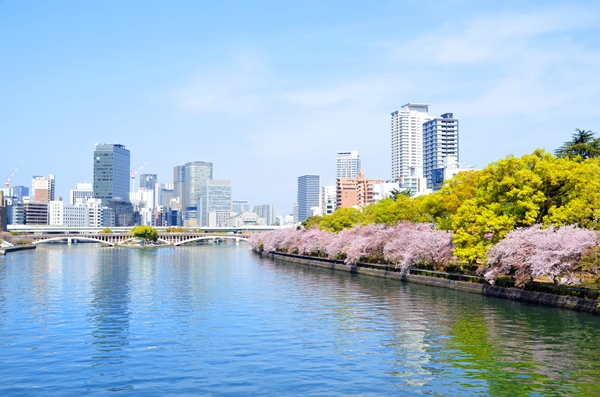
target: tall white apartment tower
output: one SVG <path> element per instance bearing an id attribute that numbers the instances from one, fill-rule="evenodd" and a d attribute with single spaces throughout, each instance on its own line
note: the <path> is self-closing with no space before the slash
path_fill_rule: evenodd
<path id="1" fill-rule="evenodd" d="M 458 150 L 458 120 L 454 118 L 452 113 L 446 113 L 423 124 L 423 175 L 427 180 L 427 188 L 433 189 L 432 176 L 432 170 L 444 168 L 445 159 L 452 158 L 454 162 L 458 162 L 459 151 Z"/>
<path id="2" fill-rule="evenodd" d="M 357 151 L 353 151 L 351 152 L 338 152 L 336 158 L 336 178 L 357 178 L 358 173 L 361 169 L 360 157 Z"/>
<path id="3" fill-rule="evenodd" d="M 423 124 L 431 119 L 428 114 L 428 104 L 416 103 L 408 103 L 399 110 L 391 113 L 391 127 L 392 179 L 397 180 L 401 178 L 413 176 L 422 177 L 423 157 Z M 411 175 L 411 168 L 417 171 L 417 175 Z"/>

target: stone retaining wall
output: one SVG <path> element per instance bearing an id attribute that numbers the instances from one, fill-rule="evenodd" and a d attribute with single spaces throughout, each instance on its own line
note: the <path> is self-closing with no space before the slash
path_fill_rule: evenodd
<path id="1" fill-rule="evenodd" d="M 6 253 L 15 252 L 13 251 L 29 250 L 34 249 L 37 247 L 34 245 L 29 245 L 27 246 L 18 246 L 2 248 L 0 250 L 0 255 L 6 255 Z"/>
<path id="2" fill-rule="evenodd" d="M 411 274 L 403 275 L 398 272 L 375 269 L 356 266 L 346 266 L 343 261 L 274 252 L 262 252 L 258 255 L 272 259 L 312 266 L 348 272 L 411 282 L 452 289 L 489 296 L 569 309 L 596 314 L 600 314 L 600 303 L 595 300 L 531 291 L 480 284 Z"/>

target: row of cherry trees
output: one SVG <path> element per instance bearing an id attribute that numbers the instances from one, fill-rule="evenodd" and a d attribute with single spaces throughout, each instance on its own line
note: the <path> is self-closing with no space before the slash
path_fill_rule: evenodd
<path id="1" fill-rule="evenodd" d="M 346 264 L 353 265 L 360 261 L 392 263 L 404 273 L 417 264 L 430 264 L 436 267 L 445 266 L 452 258 L 452 233 L 445 231 L 437 230 L 433 224 L 401 222 L 394 226 L 379 224 L 360 225 L 334 233 L 312 227 L 306 230 L 297 230 L 293 228 L 280 229 L 251 236 L 250 243 L 256 251 L 274 251 L 295 254 L 325 257 L 332 259 L 343 259 Z M 574 270 L 585 252 L 598 245 L 596 232 L 571 225 L 556 228 L 552 226 L 543 229 L 539 224 L 525 228 L 515 229 L 504 238 L 488 249 L 486 263 L 481 271 L 488 282 L 493 285 L 499 276 L 514 276 L 517 286 L 522 287 L 526 282 L 538 277 L 548 276 L 557 283 L 562 276 L 567 282 L 572 280 Z"/>
<path id="2" fill-rule="evenodd" d="M 395 226 L 388 226 L 381 224 L 372 224 L 345 229 L 336 234 L 314 227 L 307 230 L 297 230 L 293 228 L 281 229 L 252 236 L 250 243 L 255 250 L 274 251 L 324 257 L 332 259 L 343 259 L 347 265 L 353 265 L 360 261 L 383 262 L 392 263 L 404 273 L 417 263 L 426 263 L 441 266 L 445 265 L 452 257 L 452 234 L 446 231 L 436 230 L 433 225 L 423 223 L 419 224 L 402 222 Z"/>

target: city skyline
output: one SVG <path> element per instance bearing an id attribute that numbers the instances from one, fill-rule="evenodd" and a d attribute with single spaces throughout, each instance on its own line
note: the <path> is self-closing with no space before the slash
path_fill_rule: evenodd
<path id="1" fill-rule="evenodd" d="M 94 182 L 89 150 L 97 142 L 116 142 L 130 149 L 132 170 L 150 160 L 143 173 L 156 174 L 161 183 L 172 183 L 173 167 L 200 159 L 215 164 L 214 179 L 232 180 L 235 200 L 275 204 L 281 214 L 292 214 L 297 175 L 319 174 L 324 185 L 330 185 L 336 176 L 331 157 L 341 150 L 358 150 L 367 176 L 390 180 L 389 114 L 408 102 L 430 103 L 429 114 L 437 116 L 451 111 L 460 122 L 460 160 L 482 167 L 511 153 L 518 156 L 540 147 L 552 151 L 568 140 L 575 127 L 600 132 L 595 106 L 600 98 L 600 53 L 596 38 L 600 29 L 600 4 L 590 1 L 544 3 L 455 1 L 432 5 L 404 1 L 372 4 L 337 2 L 284 5 L 267 2 L 202 5 L 183 1 L 174 6 L 149 2 L 144 4 L 107 2 L 96 4 L 58 5 L 32 1 L 0 3 L 0 46 L 4 62 L 0 64 L 1 150 L 0 178 L 6 178 L 19 165 L 10 186 L 29 186 L 32 176 L 56 174 L 56 194 L 65 200 L 78 183 Z"/>

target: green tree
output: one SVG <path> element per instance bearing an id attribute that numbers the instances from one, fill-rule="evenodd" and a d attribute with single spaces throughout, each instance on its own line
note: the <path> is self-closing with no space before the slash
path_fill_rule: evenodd
<path id="1" fill-rule="evenodd" d="M 104 234 L 109 234 L 113 233 L 111 229 L 108 227 L 106 227 L 99 232 L 99 233 Z"/>
<path id="2" fill-rule="evenodd" d="M 150 226 L 142 225 L 133 227 L 130 231 L 134 237 L 142 239 L 142 243 L 145 243 L 147 241 L 151 241 L 156 242 L 158 238 L 158 230 Z"/>
<path id="3" fill-rule="evenodd" d="M 312 227 L 312 226 L 319 225 L 323 218 L 322 216 L 313 216 L 304 220 L 301 224 L 304 229 L 308 229 Z"/>
<path id="4" fill-rule="evenodd" d="M 600 139 L 594 137 L 594 132 L 583 130 L 576 128 L 571 141 L 565 142 L 562 146 L 555 150 L 556 156 L 561 158 L 568 157 L 574 158 L 579 156 L 583 159 L 600 157 Z"/>
<path id="5" fill-rule="evenodd" d="M 338 208 L 333 214 L 324 216 L 319 225 L 321 230 L 325 230 L 336 233 L 344 229 L 349 228 L 355 225 L 362 223 L 364 219 L 364 215 L 361 210 L 354 208 Z"/>

